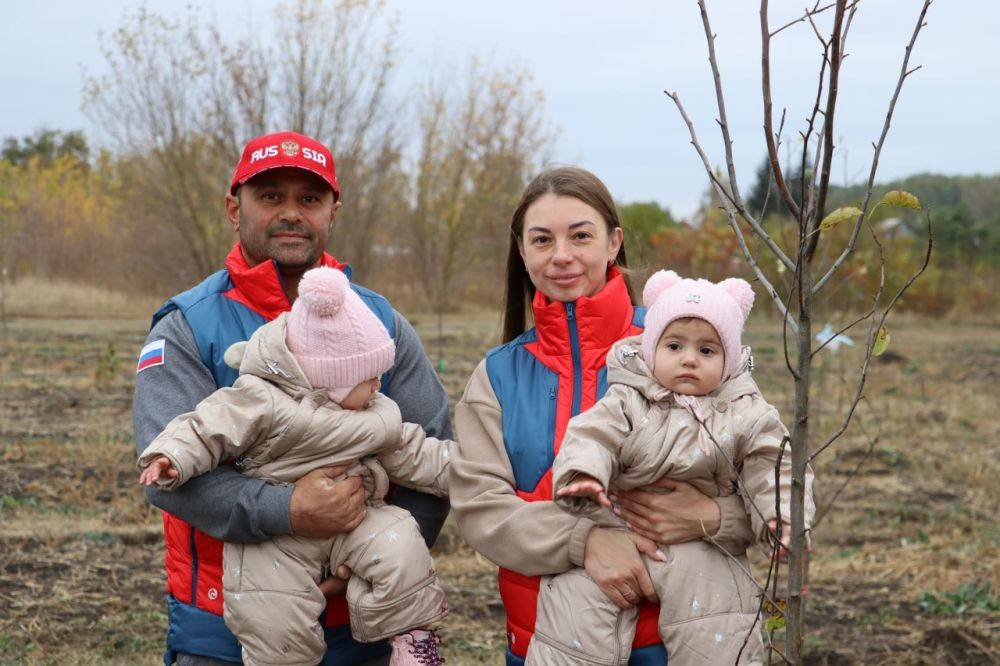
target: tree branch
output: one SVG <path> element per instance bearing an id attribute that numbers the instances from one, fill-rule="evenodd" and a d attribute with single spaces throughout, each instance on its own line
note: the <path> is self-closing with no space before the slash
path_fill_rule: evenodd
<path id="1" fill-rule="evenodd" d="M 824 59 L 826 56 L 825 54 L 829 46 L 830 41 L 824 39 L 818 27 L 812 17 L 812 15 L 807 15 L 808 21 L 817 39 L 824 48 Z M 839 10 L 839 2 L 837 2 L 838 8 Z"/>
<path id="2" fill-rule="evenodd" d="M 832 335 L 811 352 L 810 357 L 815 357 L 817 353 L 824 349 L 829 344 L 842 334 L 849 330 L 859 323 L 874 315 L 875 311 L 874 305 L 869 311 L 860 317 L 859 317 Z"/>
<path id="3" fill-rule="evenodd" d="M 833 48 L 830 56 L 829 79 L 826 109 L 824 113 L 824 135 L 822 168 L 818 190 L 817 204 L 809 226 L 809 233 L 817 229 L 824 212 L 829 187 L 830 171 L 834 148 L 833 132 L 836 103 L 839 92 L 839 73 L 842 62 L 841 51 L 841 38 L 846 0 L 838 0 L 833 27 L 829 44 Z M 806 253 L 808 257 L 813 258 L 819 238 L 818 233 L 808 238 L 806 242 Z"/>
<path id="4" fill-rule="evenodd" d="M 780 261 L 788 268 L 793 268 L 794 264 L 781 249 L 761 225 L 746 209 L 741 202 L 737 202 L 730 194 L 723 184 L 716 179 L 709 160 L 698 140 L 694 127 L 681 102 L 678 94 L 665 90 L 664 93 L 674 101 L 689 131 L 691 142 L 701 158 L 707 174 L 715 186 L 728 212 L 733 209 L 748 223 L 753 231 L 760 237 L 775 256 Z"/>
<path id="5" fill-rule="evenodd" d="M 761 0 L 760 18 L 762 45 L 762 85 L 764 109 L 764 128 L 769 158 L 774 176 L 776 186 L 789 210 L 796 219 L 801 219 L 801 211 L 791 195 L 782 173 L 773 130 L 772 105 L 770 79 L 770 33 L 768 27 L 767 9 L 768 0 Z"/>
<path id="6" fill-rule="evenodd" d="M 718 121 L 722 133 L 729 181 L 729 188 L 722 187 L 721 196 L 728 199 L 739 214 L 761 238 L 776 257 L 788 268 L 792 268 L 792 262 L 764 230 L 758 220 L 753 217 L 747 209 L 739 191 L 732 148 L 733 143 L 730 134 L 718 61 L 714 47 L 715 35 L 712 31 L 704 0 L 698 0 L 709 53 L 709 60 L 712 70 L 719 115 Z M 666 92 L 680 106 L 679 100 L 676 95 Z M 693 129 L 693 125 L 688 121 L 689 129 Z M 711 169 L 709 165 L 708 170 L 711 176 Z"/>
<path id="7" fill-rule="evenodd" d="M 780 465 L 789 439 L 786 435 L 782 440 L 779 450 L 778 459 L 775 465 L 776 522 L 778 533 L 775 537 L 775 548 L 780 548 L 781 515 L 780 492 Z M 777 576 L 776 565 L 780 558 L 772 555 L 769 562 L 768 570 L 763 587 L 766 591 L 770 586 L 773 576 Z M 761 594 L 760 599 L 752 627 L 756 627 L 761 615 L 765 601 L 765 595 Z M 739 664 L 740 659 L 753 631 L 752 629 L 745 637 L 734 663 Z M 776 549 L 773 553 L 779 553 Z"/>
<path id="8" fill-rule="evenodd" d="M 736 233 L 740 247 L 755 273 L 777 306 L 782 315 L 797 330 L 796 324 L 789 319 L 788 310 L 775 289 L 763 272 L 750 251 L 735 216 L 732 199 L 728 198 L 728 193 L 715 176 L 707 156 L 699 143 L 694 127 L 681 102 L 678 94 L 664 91 L 666 95 L 674 101 L 689 131 L 692 144 L 698 153 L 713 185 L 720 196 L 731 225 Z M 754 221 L 751 225 L 754 230 L 770 248 L 774 246 L 773 250 L 780 259 L 783 255 L 766 232 Z"/>
<path id="9" fill-rule="evenodd" d="M 877 321 L 873 318 L 867 339 L 862 370 L 853 401 L 840 428 L 819 447 L 809 458 L 808 463 L 813 460 L 837 440 L 848 428 L 856 408 L 862 398 L 872 357 L 872 352 L 878 331 L 883 327 L 888 315 L 902 296 L 912 284 L 925 270 L 929 264 L 933 245 L 933 235 L 929 215 L 927 215 L 928 237 L 927 248 L 924 259 L 920 267 L 894 295 Z M 876 304 L 880 295 L 876 295 Z"/>
<path id="10" fill-rule="evenodd" d="M 856 0 L 848 6 L 849 11 L 842 34 L 840 48 L 840 49 L 844 59 L 849 55 L 846 52 L 846 44 L 847 36 L 857 10 L 860 0 Z"/>
<path id="11" fill-rule="evenodd" d="M 785 24 L 768 35 L 772 38 L 784 30 L 798 23 L 805 21 L 809 18 L 824 12 L 835 5 L 835 1 L 818 9 L 819 1 L 817 0 L 812 10 L 807 10 L 803 15 L 796 19 Z"/>
<path id="12" fill-rule="evenodd" d="M 866 216 L 874 185 L 874 181 L 880 156 L 891 122 L 895 107 L 905 79 L 917 69 L 909 70 L 908 65 L 910 57 L 920 31 L 926 25 L 925 20 L 927 11 L 933 0 L 924 0 L 920 13 L 910 40 L 905 49 L 905 54 L 895 89 L 889 105 L 880 137 L 875 147 L 874 154 L 866 187 L 866 194 L 861 208 L 862 214 L 854 228 L 847 246 L 827 271 L 813 286 L 813 294 L 818 292 L 846 260 L 853 251 L 862 223 Z"/>
<path id="13" fill-rule="evenodd" d="M 730 189 L 732 197 L 738 208 L 743 208 L 742 202 L 737 183 L 732 147 L 732 141 L 730 136 L 719 67 L 714 46 L 715 36 L 711 29 L 709 18 L 704 0 L 697 0 L 700 11 L 708 48 L 710 62 L 714 80 L 717 103 L 719 111 L 719 124 L 722 132 Z"/>
<path id="14" fill-rule="evenodd" d="M 808 123 L 807 130 L 803 138 L 803 146 L 801 166 L 801 177 L 804 183 L 806 176 L 806 166 L 809 150 L 809 144 L 817 115 L 821 113 L 820 108 L 826 66 L 829 61 L 828 55 L 829 46 L 825 46 L 818 79 L 816 99 Z M 821 150 L 821 146 L 817 145 L 815 161 L 812 171 L 809 175 L 809 188 L 803 188 L 802 197 L 804 213 L 804 218 L 808 219 L 812 212 L 818 167 Z"/>
<path id="15" fill-rule="evenodd" d="M 881 439 L 881 433 L 873 437 L 869 437 L 869 444 L 867 449 L 855 467 L 848 474 L 847 478 L 834 492 L 829 500 L 822 509 L 817 508 L 811 529 L 815 531 L 835 504 L 840 495 L 853 480 L 871 456 L 875 447 Z M 864 428 L 859 416 L 858 421 L 859 425 L 864 431 Z M 866 399 L 865 402 L 871 410 L 870 404 Z"/>

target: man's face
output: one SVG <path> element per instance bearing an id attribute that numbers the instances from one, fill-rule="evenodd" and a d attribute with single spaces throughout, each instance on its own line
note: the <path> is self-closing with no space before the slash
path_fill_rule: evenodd
<path id="1" fill-rule="evenodd" d="M 280 268 L 305 270 L 317 264 L 324 250 L 329 229 L 340 207 L 328 185 L 319 177 L 305 170 L 294 168 L 279 168 L 262 172 L 239 187 L 238 196 L 227 195 L 226 206 L 228 219 L 239 236 L 246 259 L 252 266 L 271 259 L 276 261 Z"/>

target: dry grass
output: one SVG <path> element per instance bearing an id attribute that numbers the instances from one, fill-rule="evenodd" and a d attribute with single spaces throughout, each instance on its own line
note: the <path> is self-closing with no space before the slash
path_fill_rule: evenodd
<path id="1" fill-rule="evenodd" d="M 14 318 L 52 318 L 57 317 L 69 319 L 137 319 L 148 318 L 163 302 L 166 298 L 150 297 L 140 297 L 121 291 L 113 291 L 90 285 L 65 281 L 54 281 L 31 277 L 26 277 L 6 286 L 3 292 L 5 315 Z"/>
<path id="2" fill-rule="evenodd" d="M 907 320 L 894 326 L 892 350 L 902 358 L 876 366 L 861 415 L 865 431 L 880 438 L 869 458 L 861 428 L 855 428 L 816 465 L 822 503 L 859 463 L 860 470 L 816 533 L 808 622 L 811 663 L 976 664 L 997 662 L 1000 533 L 993 513 L 1000 502 L 996 387 L 1000 364 L 1000 334 L 996 329 Z M 130 416 L 134 356 L 144 338 L 146 311 L 134 320 L 76 320 L 14 319 L 0 341 L 0 625 L 0 663 L 156 664 L 159 660 L 165 625 L 160 517 L 146 505 L 136 484 Z M 504 632 L 492 565 L 463 545 L 449 521 L 436 550 L 436 560 L 454 610 L 442 628 L 450 664 L 501 663 Z M 430 355 L 437 361 L 438 342 L 445 355 L 441 375 L 453 403 L 481 355 L 495 340 L 498 318 L 492 313 L 448 315 L 440 342 L 432 316 L 414 317 Z M 748 334 L 758 365 L 757 376 L 770 400 L 787 410 L 788 388 L 776 325 L 760 320 Z M 842 373 L 852 352 L 820 360 L 818 429 L 830 432 L 843 395 Z M 970 591 L 959 604 L 957 590 Z"/>

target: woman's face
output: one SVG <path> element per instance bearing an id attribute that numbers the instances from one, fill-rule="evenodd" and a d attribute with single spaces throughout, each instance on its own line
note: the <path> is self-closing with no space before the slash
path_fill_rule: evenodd
<path id="1" fill-rule="evenodd" d="M 610 235 L 606 222 L 596 210 L 579 199 L 549 193 L 536 200 L 525 213 L 522 237 L 519 248 L 529 276 L 535 288 L 553 300 L 571 302 L 581 297 L 594 295 L 605 285 L 607 268 L 616 257 L 621 246 L 623 231 L 616 227 Z"/>

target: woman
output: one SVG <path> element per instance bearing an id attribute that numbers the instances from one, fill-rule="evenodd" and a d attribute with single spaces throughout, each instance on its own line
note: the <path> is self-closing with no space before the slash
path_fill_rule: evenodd
<path id="1" fill-rule="evenodd" d="M 474 548 L 500 566 L 499 586 L 507 617 L 509 665 L 521 665 L 534 631 L 539 576 L 564 572 L 572 566 L 583 566 L 610 599 L 623 608 L 641 604 L 631 664 L 665 664 L 667 658 L 657 633 L 658 606 L 649 603 L 655 594 L 639 553 L 662 558 L 656 543 L 677 543 L 710 536 L 733 552 L 743 552 L 752 539 L 745 510 L 739 496 L 712 500 L 684 483 L 662 480 L 650 491 L 630 491 L 615 498 L 621 514 L 633 526 L 633 532 L 598 528 L 589 519 L 570 516 L 552 502 L 551 465 L 570 418 L 593 405 L 606 391 L 605 357 L 614 341 L 641 332 L 644 312 L 633 305 L 620 222 L 612 197 L 598 178 L 581 168 L 561 167 L 544 171 L 528 185 L 512 217 L 502 346 L 493 349 L 477 367 L 456 410 L 457 457 L 452 461 L 451 500 L 461 533 Z M 529 297 L 535 326 L 525 332 L 525 297 Z"/>

